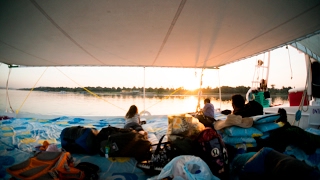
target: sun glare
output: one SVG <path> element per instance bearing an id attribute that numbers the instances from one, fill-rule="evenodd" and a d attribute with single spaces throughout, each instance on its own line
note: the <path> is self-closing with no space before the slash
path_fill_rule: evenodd
<path id="1" fill-rule="evenodd" d="M 183 88 L 190 91 L 193 91 L 199 88 L 199 85 L 195 86 L 195 85 L 186 84 L 188 85 L 184 85 Z"/>
<path id="2" fill-rule="evenodd" d="M 200 88 L 200 80 L 197 79 L 197 78 L 194 78 L 190 79 L 188 81 L 184 82 L 183 87 L 184 89 L 188 90 L 193 91 Z"/>

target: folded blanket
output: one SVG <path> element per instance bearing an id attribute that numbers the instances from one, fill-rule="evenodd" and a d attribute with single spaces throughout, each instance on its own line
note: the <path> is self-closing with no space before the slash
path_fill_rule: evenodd
<path id="1" fill-rule="evenodd" d="M 272 130 L 277 129 L 283 126 L 284 124 L 281 122 L 278 123 L 272 122 L 269 123 L 255 124 L 252 126 L 264 133 L 265 132 L 271 131 Z"/>
<path id="2" fill-rule="evenodd" d="M 264 115 L 259 115 L 251 117 L 253 118 L 253 124 L 261 124 L 265 123 L 276 122 L 274 121 L 280 118 L 280 114 L 266 114 Z"/>
<path id="3" fill-rule="evenodd" d="M 224 128 L 224 133 L 229 136 L 236 137 L 259 137 L 263 135 L 263 133 L 259 130 L 253 127 L 245 128 L 243 128 L 235 126 L 231 126 L 231 127 Z"/>
<path id="4" fill-rule="evenodd" d="M 234 145 L 243 143 L 246 144 L 255 144 L 256 142 L 257 141 L 253 138 L 251 137 L 237 137 L 225 136 L 224 135 L 223 140 L 226 144 L 233 145 L 234 147 Z"/>

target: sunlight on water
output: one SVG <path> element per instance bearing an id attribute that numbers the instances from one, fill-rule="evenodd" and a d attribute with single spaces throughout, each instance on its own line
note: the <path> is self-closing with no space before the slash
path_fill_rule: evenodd
<path id="1" fill-rule="evenodd" d="M 191 112 L 195 112 L 198 102 L 198 96 L 146 96 L 145 100 L 142 95 L 135 96 L 129 95 L 99 95 L 99 98 L 93 96 L 88 94 L 72 93 L 46 92 L 32 91 L 28 97 L 29 91 L 9 90 L 9 101 L 6 100 L 6 93 L 5 89 L 0 89 L 0 112 L 5 112 L 6 110 L 10 110 L 10 104 L 14 111 L 19 110 L 20 113 L 24 112 L 48 115 L 75 116 L 124 116 L 131 105 L 136 104 L 140 112 L 145 109 L 153 115 L 176 114 Z M 222 95 L 222 101 L 219 101 L 219 96 L 215 95 L 210 95 L 211 102 L 216 108 L 220 108 L 221 110 L 228 109 L 232 109 L 231 103 L 230 99 L 232 95 Z M 282 104 L 287 103 L 286 97 L 277 97 L 273 99 L 273 104 Z M 203 101 L 206 96 L 202 96 L 200 99 L 200 107 L 203 107 Z"/>

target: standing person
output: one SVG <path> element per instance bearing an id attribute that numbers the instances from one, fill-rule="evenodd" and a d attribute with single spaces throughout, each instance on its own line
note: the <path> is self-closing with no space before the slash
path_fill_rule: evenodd
<path id="1" fill-rule="evenodd" d="M 241 115 L 243 117 L 247 117 L 259 115 L 263 115 L 263 107 L 261 104 L 254 100 L 249 101 L 246 105 L 245 102 L 245 100 L 243 96 L 239 94 L 236 94 L 231 97 L 233 109 L 233 114 L 237 115 Z"/>
<path id="2" fill-rule="evenodd" d="M 213 127 L 213 122 L 215 121 L 214 116 L 214 108 L 213 104 L 210 103 L 210 99 L 209 98 L 205 98 L 207 99 L 204 99 L 204 106 L 201 110 L 203 114 L 204 115 L 197 115 L 197 117 L 202 124 L 204 124 L 205 127 Z"/>
<path id="3" fill-rule="evenodd" d="M 140 124 L 140 116 L 138 112 L 138 109 L 136 105 L 131 105 L 129 109 L 125 116 L 126 124 L 125 122 L 124 128 L 126 129 L 130 129 L 130 128 L 140 133 L 141 134 L 145 135 L 146 139 L 148 139 L 147 132 L 146 133 Z"/>

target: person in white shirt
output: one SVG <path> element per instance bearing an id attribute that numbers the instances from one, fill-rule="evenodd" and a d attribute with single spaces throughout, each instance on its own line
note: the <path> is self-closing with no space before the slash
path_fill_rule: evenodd
<path id="1" fill-rule="evenodd" d="M 140 115 L 138 114 L 138 110 L 137 106 L 133 105 L 129 107 L 129 109 L 125 116 L 126 122 L 126 124 L 133 122 L 138 123 L 136 124 L 140 124 Z"/>
<path id="2" fill-rule="evenodd" d="M 213 104 L 210 103 L 210 99 L 208 98 L 207 97 L 204 101 L 204 106 L 202 110 L 202 111 L 204 115 L 205 116 L 210 118 L 214 118 L 214 108 Z"/>
<path id="3" fill-rule="evenodd" d="M 202 115 L 197 115 L 196 118 L 198 118 L 201 123 L 204 124 L 205 127 L 213 127 L 213 122 L 215 121 L 214 116 L 214 108 L 213 104 L 210 103 L 210 99 L 209 98 L 205 98 L 207 99 L 204 99 L 204 107 L 201 109 Z"/>
<path id="4" fill-rule="evenodd" d="M 130 129 L 130 128 L 146 136 L 146 138 L 148 137 L 147 134 L 147 132 L 145 132 L 141 125 L 140 119 L 140 115 L 139 115 L 137 106 L 133 105 L 129 107 L 129 109 L 125 116 L 126 124 L 124 126 L 125 129 Z"/>

